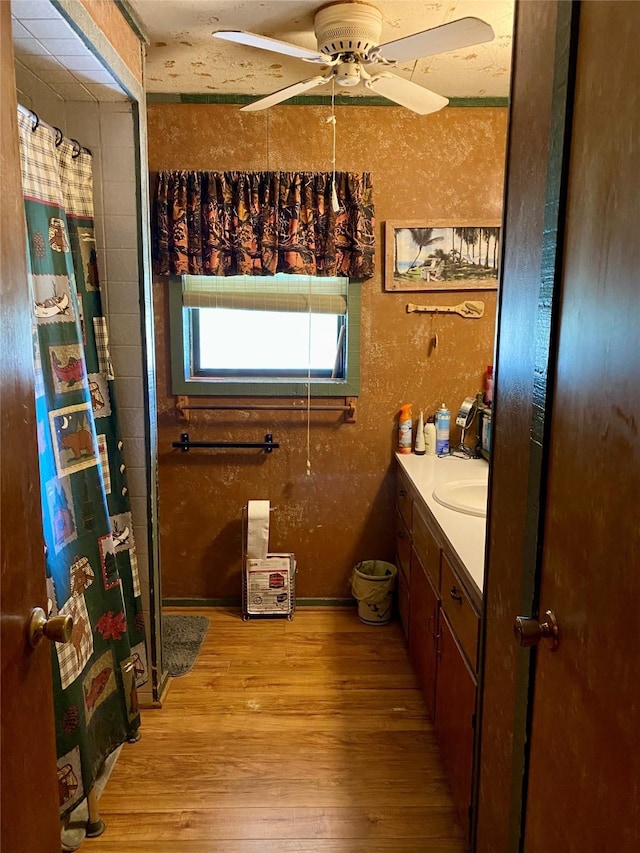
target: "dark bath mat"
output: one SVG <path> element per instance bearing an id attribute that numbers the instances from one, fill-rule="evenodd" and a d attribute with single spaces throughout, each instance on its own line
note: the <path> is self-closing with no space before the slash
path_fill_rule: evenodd
<path id="1" fill-rule="evenodd" d="M 169 676 L 175 677 L 183 675 L 190 671 L 196 660 L 209 626 L 209 621 L 205 616 L 187 615 L 162 615 L 162 645 L 164 666 Z"/>

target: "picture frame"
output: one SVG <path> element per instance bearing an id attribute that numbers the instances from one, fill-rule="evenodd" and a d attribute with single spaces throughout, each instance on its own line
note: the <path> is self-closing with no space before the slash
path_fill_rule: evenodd
<path id="1" fill-rule="evenodd" d="M 385 261 L 384 290 L 396 292 L 482 290 L 497 289 L 499 277 L 499 265 L 501 230 L 500 220 L 483 219 L 463 220 L 430 220 L 424 221 L 386 221 L 385 226 Z"/>

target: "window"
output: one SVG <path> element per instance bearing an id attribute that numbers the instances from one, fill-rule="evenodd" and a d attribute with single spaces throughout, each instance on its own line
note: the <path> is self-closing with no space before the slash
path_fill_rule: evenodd
<path id="1" fill-rule="evenodd" d="M 186 276 L 170 279 L 170 312 L 172 359 L 172 389 L 174 393 L 195 395 L 296 396 L 306 394 L 308 380 L 314 396 L 356 395 L 359 389 L 359 341 L 360 285 L 343 277 L 331 278 L 279 274 L 272 277 L 233 276 L 229 277 L 206 277 Z"/>

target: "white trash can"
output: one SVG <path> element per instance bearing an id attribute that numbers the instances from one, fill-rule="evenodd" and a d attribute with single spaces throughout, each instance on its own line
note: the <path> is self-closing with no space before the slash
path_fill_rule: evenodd
<path id="1" fill-rule="evenodd" d="M 379 560 L 369 560 L 357 563 L 353 570 L 351 580 L 352 594 L 358 602 L 358 615 L 361 621 L 367 624 L 374 625 L 388 624 L 391 620 L 393 615 L 393 596 L 397 575 L 397 569 L 395 565 Z"/>

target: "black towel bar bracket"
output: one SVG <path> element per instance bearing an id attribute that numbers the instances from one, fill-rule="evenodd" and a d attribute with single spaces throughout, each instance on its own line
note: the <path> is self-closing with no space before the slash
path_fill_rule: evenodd
<path id="1" fill-rule="evenodd" d="M 212 448 L 219 449 L 263 449 L 267 454 L 280 447 L 279 443 L 273 441 L 273 435 L 270 433 L 265 434 L 264 442 L 221 442 L 199 441 L 191 441 L 189 438 L 189 433 L 181 433 L 179 441 L 172 443 L 172 447 L 181 449 L 184 452 L 188 452 L 190 448 L 208 449 Z"/>

